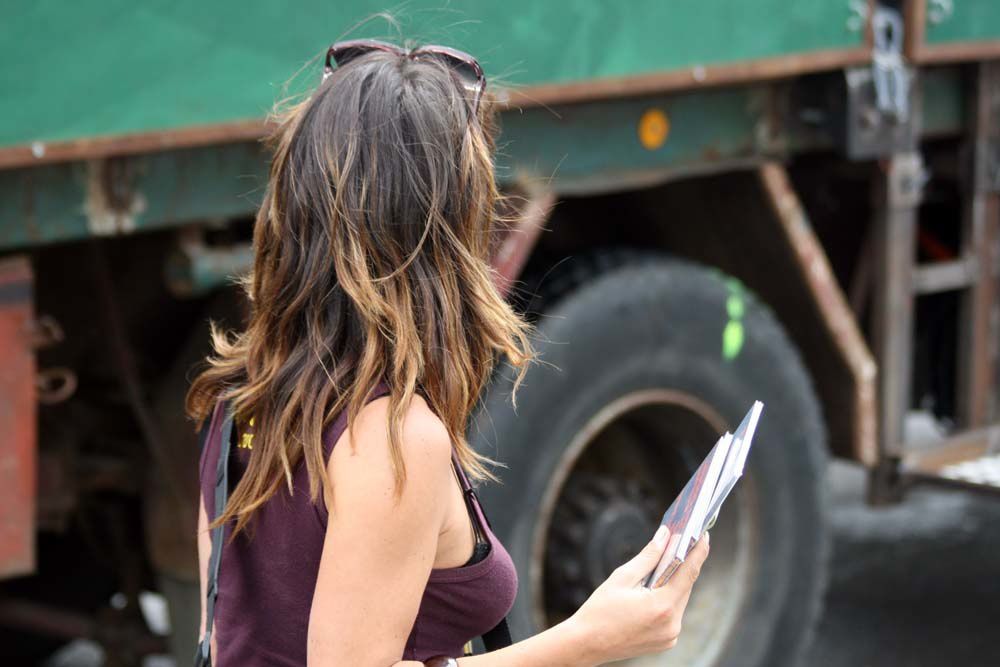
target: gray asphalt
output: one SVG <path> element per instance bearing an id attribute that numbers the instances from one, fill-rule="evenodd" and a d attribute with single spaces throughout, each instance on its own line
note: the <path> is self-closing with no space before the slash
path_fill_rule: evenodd
<path id="1" fill-rule="evenodd" d="M 1000 667 L 1000 496 L 986 497 L 961 491 L 934 489 L 913 490 L 902 505 L 873 509 L 864 504 L 864 475 L 858 468 L 836 463 L 831 470 L 834 548 L 826 606 L 814 640 L 802 664 L 811 667 L 875 667 L 899 665 L 909 667 Z"/>

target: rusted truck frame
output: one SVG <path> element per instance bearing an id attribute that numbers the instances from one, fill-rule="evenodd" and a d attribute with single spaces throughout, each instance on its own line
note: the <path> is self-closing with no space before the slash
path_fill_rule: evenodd
<path id="1" fill-rule="evenodd" d="M 545 280 L 562 259 L 622 245 L 644 253 L 690 260 L 734 278 L 767 305 L 802 358 L 825 423 L 825 446 L 836 457 L 860 462 L 870 470 L 872 502 L 897 502 L 912 485 L 931 483 L 989 492 L 1000 489 L 992 467 L 1000 448 L 997 359 L 1000 329 L 1000 24 L 955 38 L 948 12 L 979 12 L 1000 21 L 986 3 L 845 2 L 841 10 L 856 39 L 846 46 L 622 75 L 536 83 L 505 90 L 498 176 L 518 207 L 515 225 L 497 247 L 494 262 L 500 287 L 515 300 L 548 289 Z M 197 454 L 192 433 L 176 406 L 192 362 L 204 353 L 206 316 L 237 325 L 241 314 L 229 281 L 250 264 L 249 222 L 266 169 L 265 120 L 250 119 L 129 133 L 0 145 L 0 332 L 4 371 L 0 378 L 0 509 L 0 632 L 69 639 L 88 636 L 106 648 L 110 664 L 134 664 L 142 654 L 166 651 L 166 639 L 149 631 L 135 604 L 142 590 L 175 591 L 170 603 L 197 605 L 191 596 L 194 478 Z M 947 434 L 915 446 L 906 436 L 906 417 L 915 406 L 914 391 L 951 396 L 955 399 Z M 935 299 L 932 318 L 955 306 L 955 360 L 939 362 L 920 334 L 931 329 L 921 305 Z M 97 592 L 65 593 L 75 550 L 90 553 L 81 571 Z M 530 562 L 534 618 L 545 622 L 542 564 Z M 537 525 L 534 550 L 544 557 L 545 531 Z M 946 369 L 935 380 L 925 367 L 941 363 Z M 670 216 L 704 224 L 671 224 Z"/>

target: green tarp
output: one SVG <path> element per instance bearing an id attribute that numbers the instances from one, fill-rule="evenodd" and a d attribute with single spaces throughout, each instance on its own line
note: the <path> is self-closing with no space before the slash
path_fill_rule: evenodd
<path id="1" fill-rule="evenodd" d="M 299 86 L 314 85 L 319 76 L 317 61 L 329 43 L 343 36 L 404 38 L 455 45 L 476 55 L 494 80 L 519 85 L 574 82 L 860 46 L 862 33 L 852 25 L 848 1 L 812 0 L 415 0 L 388 6 L 385 0 L 255 2 L 226 0 L 40 0 L 7 3 L 0 26 L 0 85 L 4 102 L 0 118 L 0 147 L 172 129 L 264 117 L 290 77 L 313 58 L 312 66 L 299 79 Z M 387 9 L 398 18 L 399 28 L 374 14 Z"/>

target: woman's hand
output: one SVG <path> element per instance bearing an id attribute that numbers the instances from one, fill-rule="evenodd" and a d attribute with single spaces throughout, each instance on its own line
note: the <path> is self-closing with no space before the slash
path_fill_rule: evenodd
<path id="1" fill-rule="evenodd" d="M 669 536 L 666 527 L 661 527 L 652 541 L 635 557 L 615 570 L 595 591 L 570 620 L 581 637 L 590 644 L 588 653 L 592 653 L 595 663 L 609 662 L 670 649 L 677 643 L 682 628 L 682 619 L 691 591 L 709 551 L 709 540 L 707 534 L 699 541 L 667 583 L 658 589 L 647 589 L 640 584 L 657 563 L 666 546 Z"/>

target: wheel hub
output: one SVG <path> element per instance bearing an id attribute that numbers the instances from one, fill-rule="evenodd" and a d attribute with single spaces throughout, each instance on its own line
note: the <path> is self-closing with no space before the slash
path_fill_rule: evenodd
<path id="1" fill-rule="evenodd" d="M 706 453 L 707 447 L 728 424 L 708 405 L 690 395 L 667 389 L 651 389 L 628 394 L 602 408 L 572 439 L 540 509 L 545 519 L 536 530 L 538 569 L 531 569 L 539 627 L 552 626 L 571 616 L 612 570 L 641 549 L 654 531 L 663 509 L 675 498 Z M 651 654 L 626 661 L 629 667 L 665 667 L 671 665 L 706 667 L 716 664 L 727 649 L 747 600 L 755 566 L 752 549 L 758 540 L 753 475 L 746 476 L 713 529 L 713 556 L 706 565 L 685 612 L 685 640 L 668 654 Z"/>
<path id="2" fill-rule="evenodd" d="M 656 526 L 652 495 L 636 481 L 593 474 L 579 474 L 574 477 L 562 498 L 553 518 L 553 541 L 547 554 L 547 581 L 552 603 L 567 611 L 572 611 L 585 601 L 592 591 L 606 579 L 614 569 L 634 556 L 649 540 Z"/>

